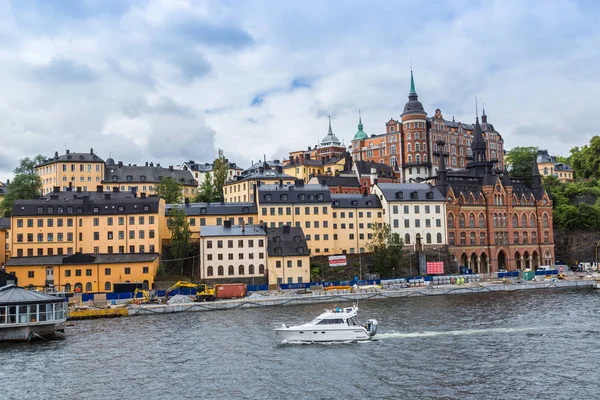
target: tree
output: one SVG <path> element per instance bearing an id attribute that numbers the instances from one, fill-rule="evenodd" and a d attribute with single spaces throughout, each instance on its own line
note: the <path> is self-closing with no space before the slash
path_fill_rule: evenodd
<path id="1" fill-rule="evenodd" d="M 183 275 L 183 267 L 185 263 L 185 258 L 189 256 L 192 248 L 190 242 L 191 234 L 185 213 L 180 207 L 174 207 L 169 210 L 168 221 L 168 228 L 171 234 L 171 242 L 170 253 L 174 260 L 175 265 L 180 271 L 180 275 Z"/>
<path id="2" fill-rule="evenodd" d="M 210 202 L 214 200 L 215 196 L 215 188 L 213 182 L 213 178 L 210 172 L 206 172 L 205 178 L 200 187 L 197 195 L 194 200 L 196 202 Z"/>
<path id="3" fill-rule="evenodd" d="M 394 269 L 398 268 L 403 254 L 403 241 L 398 233 L 391 233 L 391 226 L 385 223 L 380 226 L 376 224 L 373 225 L 373 238 L 367 247 L 371 254 L 373 266 L 372 271 L 380 274 L 381 277 L 393 277 Z"/>
<path id="4" fill-rule="evenodd" d="M 532 182 L 532 165 L 538 151 L 537 147 L 516 147 L 507 152 L 507 164 L 510 164 L 511 168 L 509 174 L 510 176 L 523 179 L 529 184 Z"/>
<path id="5" fill-rule="evenodd" d="M 227 173 L 229 168 L 229 163 L 227 159 L 221 154 L 213 162 L 214 187 L 213 194 L 213 201 L 222 201 L 223 197 L 223 187 L 227 177 Z"/>
<path id="6" fill-rule="evenodd" d="M 575 177 L 580 178 L 600 178 L 600 136 L 594 136 L 590 141 L 589 145 L 584 145 L 582 148 L 576 147 L 572 149 L 570 158 Z"/>
<path id="7" fill-rule="evenodd" d="M 182 185 L 180 184 L 174 179 L 170 177 L 162 179 L 156 186 L 156 192 L 158 196 L 164 199 L 167 204 L 176 204 L 181 202 L 182 194 Z"/>
<path id="8" fill-rule="evenodd" d="M 42 183 L 41 179 L 37 174 L 35 170 L 35 165 L 44 160 L 44 156 L 38 155 L 32 159 L 28 158 L 21 159 L 19 165 L 14 170 L 15 176 L 8 186 L 8 192 L 0 205 L 0 214 L 7 217 L 11 214 L 13 205 L 15 200 L 30 199 L 40 196 L 42 187 Z"/>

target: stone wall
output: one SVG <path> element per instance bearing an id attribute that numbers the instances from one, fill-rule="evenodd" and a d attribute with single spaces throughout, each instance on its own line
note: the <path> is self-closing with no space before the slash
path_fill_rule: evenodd
<path id="1" fill-rule="evenodd" d="M 555 256 L 556 260 L 569 265 L 574 265 L 580 262 L 592 262 L 596 261 L 596 250 L 597 244 L 600 240 L 600 232 L 596 231 L 588 231 L 574 230 L 568 231 L 560 230 L 556 230 L 554 235 L 555 243 Z"/>

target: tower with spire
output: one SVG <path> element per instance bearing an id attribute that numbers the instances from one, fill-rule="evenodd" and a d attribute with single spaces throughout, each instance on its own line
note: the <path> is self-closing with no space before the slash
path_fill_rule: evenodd
<path id="1" fill-rule="evenodd" d="M 353 138 L 353 142 L 355 140 L 363 140 L 369 137 L 368 136 L 365 132 L 364 133 L 361 115 L 361 111 L 359 109 L 359 118 L 358 129 Z"/>

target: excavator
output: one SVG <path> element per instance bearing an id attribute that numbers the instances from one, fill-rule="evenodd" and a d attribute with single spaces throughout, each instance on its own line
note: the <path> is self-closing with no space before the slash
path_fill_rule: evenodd
<path id="1" fill-rule="evenodd" d="M 136 288 L 134 292 L 133 298 L 133 302 L 135 302 L 139 304 L 158 303 L 159 302 L 158 298 L 154 296 L 150 297 L 147 290 L 141 289 Z M 138 297 L 138 294 L 141 294 L 141 297 Z"/>
<path id="2" fill-rule="evenodd" d="M 199 302 L 208 301 L 212 301 L 216 300 L 215 292 L 215 288 L 211 286 L 204 284 L 196 284 L 191 282 L 185 281 L 178 281 L 170 287 L 167 290 L 165 294 L 165 300 L 168 300 L 170 292 L 181 288 L 185 288 L 196 289 L 196 296 L 194 300 Z"/>

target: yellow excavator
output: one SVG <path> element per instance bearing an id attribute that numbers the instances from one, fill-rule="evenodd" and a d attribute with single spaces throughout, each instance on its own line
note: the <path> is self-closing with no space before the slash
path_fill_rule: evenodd
<path id="1" fill-rule="evenodd" d="M 178 281 L 166 290 L 165 299 L 168 300 L 170 293 L 175 290 L 182 288 L 196 289 L 196 296 L 194 300 L 199 302 L 206 301 L 212 301 L 216 300 L 215 292 L 215 288 L 211 286 L 204 284 L 198 284 L 186 281 Z"/>
<path id="2" fill-rule="evenodd" d="M 156 296 L 150 296 L 146 290 L 142 289 L 135 289 L 133 297 L 133 302 L 140 304 L 156 303 L 160 302 Z M 137 295 L 141 294 L 141 297 Z"/>

